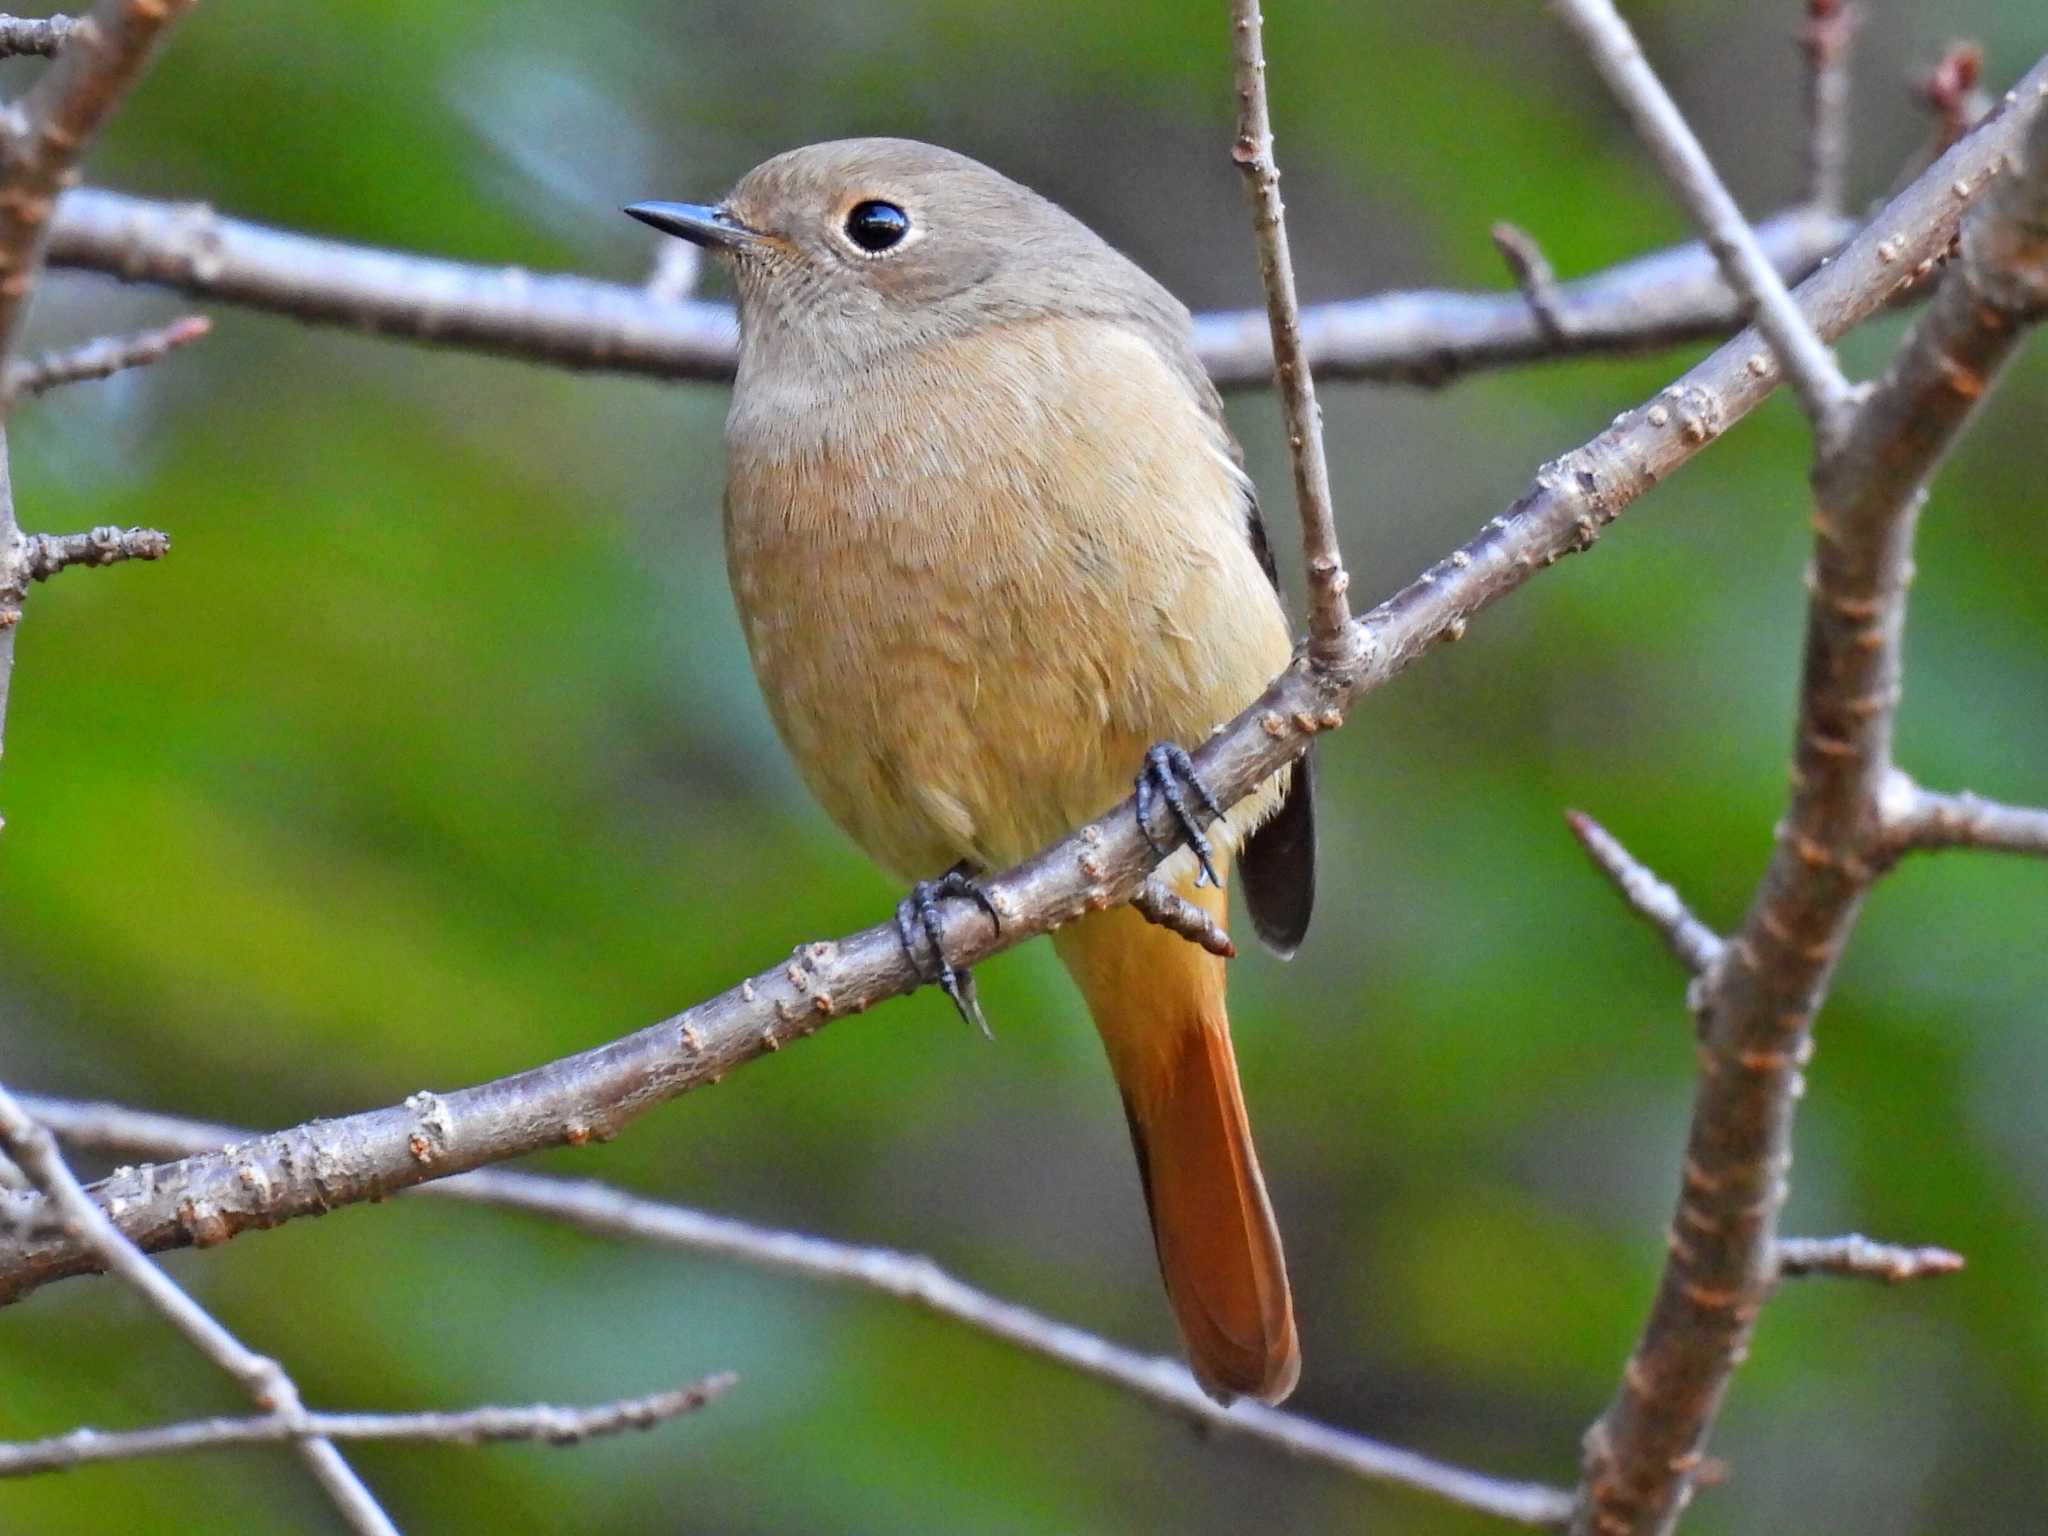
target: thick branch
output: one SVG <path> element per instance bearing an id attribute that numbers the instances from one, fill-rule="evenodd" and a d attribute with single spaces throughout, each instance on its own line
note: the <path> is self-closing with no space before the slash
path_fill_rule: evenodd
<path id="1" fill-rule="evenodd" d="M 1233 157 L 1243 172 L 1252 205 L 1255 240 L 1266 297 L 1276 382 L 1288 438 L 1307 574 L 1310 655 L 1320 664 L 1341 664 L 1350 636 L 1349 576 L 1343 566 L 1325 454 L 1321 415 L 1302 342 L 1300 309 L 1279 187 L 1280 174 L 1274 153 L 1259 0 L 1231 0 L 1234 72 L 1240 107 Z"/>
<path id="2" fill-rule="evenodd" d="M 683 1389 L 580 1408 L 541 1404 L 435 1413 L 339 1413 L 309 1412 L 191 1421 L 132 1431 L 104 1431 L 87 1428 L 32 1442 L 0 1443 L 0 1478 L 20 1477 L 107 1462 L 176 1455 L 230 1446 L 345 1440 L 378 1440 L 470 1446 L 518 1441 L 564 1446 L 630 1430 L 644 1430 L 702 1408 L 728 1390 L 738 1378 L 724 1373 Z"/>
<path id="3" fill-rule="evenodd" d="M 838 1019 L 913 989 L 919 981 L 888 922 L 837 942 L 815 943 L 721 996 L 610 1044 L 491 1083 L 275 1133 L 236 1150 L 106 1180 L 95 1190 L 134 1241 L 149 1249 L 209 1243 L 537 1150 L 612 1135 L 644 1111 Z M 1589 443 L 1544 467 L 1524 495 L 1469 542 L 1357 621 L 1361 650 L 1340 672 L 1291 669 L 1195 755 L 1197 769 L 1227 804 L 1301 754 L 1316 733 L 1339 724 L 1351 700 L 1376 689 L 1546 566 L 1590 546 L 1609 522 L 1767 396 L 1774 382 L 1755 334 L 1744 332 L 1643 407 L 1625 413 Z M 1883 306 L 1900 261 L 1931 260 L 1947 247 L 1985 167 L 2014 143 L 2018 126 L 2008 111 L 1992 116 L 1799 291 L 1812 321 L 1832 337 Z M 947 914 L 944 943 L 957 965 L 971 965 L 1087 911 L 1127 901 L 1154 864 L 1128 800 L 1033 859 L 986 882 L 1005 920 L 998 935 L 981 915 Z M 0 1248 L 0 1299 L 14 1299 L 46 1280 L 94 1268 L 89 1252 L 50 1227 L 33 1198 L 0 1195 L 0 1223 L 23 1234 Z M 2047 59 L 2029 77 L 2029 91 L 2048 78 Z"/>
<path id="4" fill-rule="evenodd" d="M 1791 297 L 1705 153 L 1610 0 L 1555 0 L 1555 9 L 1580 40 L 1678 198 L 1697 223 L 1731 287 L 1737 292 L 1817 428 L 1827 434 L 1849 388 L 1831 353 Z"/>
<path id="5" fill-rule="evenodd" d="M 1881 806 L 1884 836 L 1892 856 L 1919 850 L 1974 849 L 2048 856 L 2048 808 L 2005 805 L 1969 793 L 1945 794 L 1922 789 L 1901 773 L 1893 775 Z"/>
<path id="6" fill-rule="evenodd" d="M 1788 1188 L 1792 1120 L 1812 1046 L 1812 1024 L 1868 888 L 1889 858 L 1884 820 L 1913 534 L 1928 480 L 2028 324 L 2048 313 L 2048 113 L 2036 111 L 2047 88 L 2038 69 L 2021 90 L 2035 120 L 2017 168 L 2006 173 L 1962 232 L 1962 252 L 1888 372 L 1814 470 L 1816 540 L 1790 810 L 1747 920 L 1708 980 L 1701 1014 L 1701 1066 L 1679 1202 L 1657 1298 L 1614 1400 L 1586 1437 L 1582 1504 L 1574 1530 L 1604 1536 L 1669 1532 L 1687 1502 L 1713 1420 L 1777 1275 L 1776 1222 Z"/>
<path id="7" fill-rule="evenodd" d="M 1694 975 L 1704 974 L 1721 958 L 1723 941 L 1691 912 L 1677 891 L 1631 855 L 1613 835 L 1586 814 L 1569 810 L 1565 815 L 1571 831 L 1596 866 L 1622 896 L 1626 903 L 1658 932 L 1673 955 Z"/>
<path id="8" fill-rule="evenodd" d="M 250 1350 L 137 1250 L 73 1176 L 48 1131 L 32 1119 L 5 1087 L 0 1087 L 0 1147 L 42 1194 L 65 1233 L 92 1253 L 96 1266 L 118 1277 L 229 1377 L 266 1413 L 296 1417 L 304 1411 L 295 1385 L 275 1361 Z M 367 1536 L 396 1536 L 396 1531 L 369 1492 L 329 1441 L 317 1437 L 300 1437 L 294 1447 L 353 1529 Z"/>
<path id="9" fill-rule="evenodd" d="M 647 1199 L 592 1181 L 573 1181 L 509 1170 L 488 1169 L 420 1187 L 410 1193 L 527 1212 L 593 1233 L 730 1259 L 771 1271 L 882 1294 L 948 1318 L 1118 1388 L 1211 1432 L 1231 1436 L 1370 1481 L 1399 1485 L 1501 1518 L 1536 1526 L 1559 1524 L 1570 1509 L 1570 1496 L 1550 1487 L 1497 1480 L 1248 1401 L 1226 1408 L 1213 1401 L 1179 1362 L 1139 1354 L 969 1286 L 921 1256 L 779 1231 Z M 31 1112 L 70 1143 L 110 1156 L 139 1159 L 194 1155 L 244 1140 L 249 1133 L 106 1105 L 32 1097 Z"/>
<path id="10" fill-rule="evenodd" d="M 46 243 L 51 211 L 102 124 L 139 76 L 166 28 L 188 9 L 194 0 L 103 0 L 71 27 L 55 62 L 37 79 L 20 106 L 21 123 L 0 154 L 0 180 L 4 180 L 5 196 L 0 198 L 0 359 L 11 350 L 23 306 Z"/>
<path id="11" fill-rule="evenodd" d="M 51 262 L 309 321 L 545 363 L 673 379 L 728 380 L 736 361 L 736 328 L 729 306 L 659 297 L 639 287 L 349 246 L 224 217 L 201 205 L 172 205 L 91 188 L 70 192 L 59 203 L 50 250 Z M 1306 360 L 1322 376 L 1437 386 L 1467 373 L 1552 357 L 1631 354 L 1728 334 L 1741 318 L 1710 254 L 1696 243 L 1651 255 L 1557 289 L 1556 307 L 1570 340 L 1555 342 L 1514 293 L 1400 292 L 1308 308 L 1301 320 Z M 1195 326 L 1198 351 L 1221 388 L 1270 385 L 1273 369 L 1269 322 L 1263 310 L 1198 315 Z M 1768 221 L 1758 233 L 1788 281 L 1802 277 L 1853 232 L 1846 220 L 1799 209 Z"/>
<path id="12" fill-rule="evenodd" d="M 73 348 L 9 364 L 0 380 L 0 400 L 10 401 L 38 395 L 68 384 L 103 379 L 121 371 L 148 366 L 208 334 L 212 324 L 205 316 L 189 316 L 160 329 L 127 336 L 102 337 Z"/>
<path id="13" fill-rule="evenodd" d="M 1943 1276 L 1959 1272 L 1966 1264 L 1961 1255 L 1940 1247 L 1910 1247 L 1878 1243 L 1858 1234 L 1829 1238 L 1781 1238 L 1776 1245 L 1776 1269 L 1780 1277 L 1835 1276 L 1867 1278 L 1895 1284 L 1918 1278 Z"/>

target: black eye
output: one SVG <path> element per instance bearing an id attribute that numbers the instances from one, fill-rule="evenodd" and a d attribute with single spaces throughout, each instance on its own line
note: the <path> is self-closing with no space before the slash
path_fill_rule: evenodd
<path id="1" fill-rule="evenodd" d="M 910 230 L 910 219 L 901 207 L 885 201 L 867 200 L 855 205 L 847 216 L 844 228 L 849 239 L 864 252 L 877 253 L 887 250 L 901 242 Z"/>

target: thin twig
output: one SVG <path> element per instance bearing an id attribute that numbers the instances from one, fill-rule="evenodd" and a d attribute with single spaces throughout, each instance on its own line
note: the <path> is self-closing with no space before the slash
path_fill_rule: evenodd
<path id="1" fill-rule="evenodd" d="M 543 363 L 671 379 L 730 380 L 736 361 L 736 325 L 729 305 L 655 298 L 642 287 L 358 247 L 227 218 L 202 205 L 160 203 L 95 188 L 67 193 L 55 217 L 50 261 L 307 321 Z M 1571 335 L 1563 347 L 1548 339 L 1521 299 L 1496 293 L 1398 292 L 1311 307 L 1302 314 L 1303 343 L 1309 363 L 1321 377 L 1376 380 L 1431 387 L 1483 370 L 1558 357 L 1636 354 L 1695 340 L 1724 337 L 1741 324 L 1739 308 L 1705 247 L 1693 243 L 1654 253 L 1559 288 L 1557 302 Z M 1273 361 L 1268 315 L 1263 309 L 1206 313 L 1195 318 L 1196 349 L 1220 388 L 1270 387 Z M 1801 279 L 1854 232 L 1848 220 L 1796 208 L 1767 222 L 1758 232 L 1787 280 Z"/>
<path id="2" fill-rule="evenodd" d="M 63 46 L 78 24 L 72 17 L 58 15 L 45 18 L 22 18 L 0 15 L 0 58 L 20 56 L 54 56 Z"/>
<path id="3" fill-rule="evenodd" d="M 1966 792 L 1950 794 L 1923 790 L 1903 774 L 1896 774 L 1886 787 L 1881 808 L 1885 837 L 1893 856 L 1914 850 L 1975 849 L 2048 856 L 2048 808 L 2007 805 Z"/>
<path id="4" fill-rule="evenodd" d="M 1578 37 L 1678 198 L 1693 218 L 1758 329 L 1762 332 L 1807 414 L 1824 437 L 1832 435 L 1850 388 L 1831 352 L 1791 298 L 1683 116 L 1644 57 L 1635 38 L 1609 0 L 1553 0 L 1556 11 Z"/>
<path id="5" fill-rule="evenodd" d="M 0 1085 L 0 1147 L 49 1202 L 68 1233 L 92 1252 L 98 1267 L 122 1280 L 238 1385 L 264 1413 L 296 1417 L 305 1412 L 296 1387 L 276 1361 L 249 1350 L 133 1245 L 74 1177 L 48 1131 L 31 1118 L 5 1087 Z M 366 1536 L 396 1536 L 396 1529 L 331 1442 L 315 1437 L 296 1440 L 296 1449 L 352 1529 Z"/>
<path id="6" fill-rule="evenodd" d="M 281 1131 L 236 1150 L 104 1181 L 95 1189 L 133 1241 L 150 1250 L 218 1241 L 562 1143 L 579 1145 L 615 1132 L 648 1109 L 842 1018 L 921 984 L 889 922 L 836 941 L 813 944 L 717 997 L 612 1043 L 487 1084 Z M 1290 667 L 1262 697 L 1194 753 L 1197 770 L 1227 804 L 1290 763 L 1357 698 L 1374 691 L 1548 566 L 1592 544 L 1608 524 L 1766 398 L 1776 383 L 1755 332 L 1745 332 L 1584 445 L 1547 464 L 1522 496 L 1469 541 L 1355 623 L 1362 642 L 1358 661 L 1340 674 Z M 2012 148 L 2022 124 L 2008 108 L 1995 114 L 1800 289 L 1812 321 L 1832 337 L 1883 307 L 1902 259 L 1909 264 L 1949 248 L 1959 216 L 1980 196 L 1982 170 Z M 957 965 L 971 965 L 1084 913 L 1127 901 L 1155 865 L 1127 801 L 1029 861 L 984 882 L 1004 918 L 1000 934 L 980 915 L 946 914 L 943 943 Z M 0 1303 L 51 1279 L 94 1269 L 91 1253 L 47 1224 L 32 1198 L 0 1193 L 0 1232 L 11 1225 L 19 1235 L 0 1245 Z M 2029 93 L 2048 81 L 2047 58 L 2027 78 Z"/>
<path id="7" fill-rule="evenodd" d="M 1340 665 L 1356 637 L 1349 630 L 1348 576 L 1341 555 L 1313 375 L 1303 350 L 1300 309 L 1279 187 L 1280 174 L 1274 152 L 1259 0 L 1231 0 L 1235 88 L 1239 102 L 1238 125 L 1232 155 L 1242 171 L 1253 207 L 1253 225 L 1270 326 L 1275 378 L 1288 439 L 1307 572 L 1310 656 L 1321 665 Z"/>
<path id="8" fill-rule="evenodd" d="M 30 578 L 25 558 L 26 542 L 17 521 L 12 498 L 10 458 L 4 428 L 0 426 L 0 757 L 4 757 L 6 720 L 14 658 L 15 639 Z"/>
<path id="9" fill-rule="evenodd" d="M 503 1169 L 488 1169 L 417 1187 L 408 1194 L 521 1211 L 597 1234 L 742 1262 L 772 1272 L 883 1294 L 968 1326 L 1105 1383 L 1205 1428 L 1371 1481 L 1397 1484 L 1502 1518 L 1537 1526 L 1557 1524 L 1569 1509 L 1569 1497 L 1554 1488 L 1495 1479 L 1248 1401 L 1223 1408 L 1210 1399 L 1181 1364 L 1125 1349 L 965 1284 L 922 1256 L 775 1230 L 633 1195 L 610 1186 Z M 249 1132 L 110 1105 L 30 1096 L 30 1110 L 71 1145 L 125 1160 L 188 1156 L 248 1140 Z"/>
<path id="10" fill-rule="evenodd" d="M 1704 974 L 1720 959 L 1724 942 L 1690 911 L 1676 890 L 1630 854 L 1618 840 L 1591 817 L 1575 810 L 1566 812 L 1568 826 L 1598 869 L 1608 878 L 1629 906 L 1658 932 L 1674 956 L 1694 975 Z"/>
<path id="11" fill-rule="evenodd" d="M 1533 236 L 1511 223 L 1502 220 L 1491 227 L 1490 238 L 1506 264 L 1516 285 L 1544 333 L 1554 343 L 1563 344 L 1568 338 L 1568 330 L 1559 299 L 1558 286 L 1553 269 Z"/>
<path id="12" fill-rule="evenodd" d="M 1917 84 L 1918 95 L 1937 121 L 1933 153 L 1940 154 L 1955 142 L 1987 111 L 1990 103 L 1980 87 L 1984 51 L 1979 43 L 1967 41 L 1951 44 L 1934 66 Z"/>
<path id="13" fill-rule="evenodd" d="M 2039 110 L 2048 80 L 2024 85 L 2022 121 L 2034 114 L 2024 147 L 1962 230 L 1961 252 L 1891 366 L 1832 447 L 1818 444 L 1814 477 L 1816 533 L 1790 807 L 1748 917 L 1705 984 L 1698 1009 L 1701 1063 L 1679 1199 L 1657 1297 L 1613 1400 L 1586 1436 L 1578 1536 L 1663 1536 L 1680 1517 L 1729 1382 L 1778 1275 L 1777 1222 L 1788 1189 L 1793 1121 L 1813 1043 L 1812 1026 L 1869 887 L 1890 861 L 1883 805 L 1896 786 L 1891 757 L 1914 529 L 1929 479 L 2029 325 L 2048 316 L 2048 111 Z"/>
<path id="14" fill-rule="evenodd" d="M 657 241 L 651 271 L 643 287 L 649 296 L 667 303 L 678 303 L 692 299 L 700 280 L 703 254 L 701 248 L 689 241 L 664 238 Z"/>
<path id="15" fill-rule="evenodd" d="M 1951 1275 L 1966 1267 L 1962 1255 L 1940 1247 L 1912 1247 L 1879 1243 L 1857 1234 L 1829 1238 L 1780 1238 L 1775 1246 L 1777 1271 L 1781 1277 L 1834 1276 L 1869 1278 L 1895 1284 L 1913 1279 Z"/>
<path id="16" fill-rule="evenodd" d="M 1806 15 L 1797 37 L 1806 61 L 1807 193 L 1810 204 L 1821 209 L 1840 212 L 1846 205 L 1846 170 L 1849 147 L 1849 49 L 1861 20 L 1860 12 L 1847 0 L 1806 0 Z"/>
<path id="17" fill-rule="evenodd" d="M 103 379 L 122 371 L 148 366 L 208 334 L 212 323 L 206 316 L 189 316 L 160 329 L 124 336 L 106 336 L 72 348 L 10 363 L 0 379 L 0 400 L 10 401 L 39 395 L 69 383 Z"/>
<path id="18" fill-rule="evenodd" d="M 1179 934 L 1212 954 L 1225 959 L 1235 958 L 1237 952 L 1226 931 L 1209 913 L 1156 879 L 1147 879 L 1130 899 L 1130 905 L 1149 921 Z"/>
<path id="19" fill-rule="evenodd" d="M 8 137 L 0 154 L 0 177 L 7 193 L 0 201 L 0 361 L 11 352 L 20 317 L 47 241 L 51 211 L 105 120 L 137 79 L 167 28 L 193 5 L 195 0 L 102 0 L 72 26 L 54 63 L 37 79 L 20 104 L 21 128 Z"/>
<path id="20" fill-rule="evenodd" d="M 726 1372 L 682 1389 L 585 1407 L 545 1405 L 485 1407 L 457 1412 L 385 1413 L 307 1412 L 189 1421 L 132 1431 L 107 1431 L 83 1428 L 37 1441 L 0 1443 L 0 1478 L 19 1477 L 109 1462 L 175 1455 L 222 1447 L 304 1442 L 308 1439 L 395 1441 L 473 1446 L 517 1441 L 566 1446 L 630 1430 L 645 1430 L 706 1406 L 734 1385 L 738 1377 Z"/>
<path id="21" fill-rule="evenodd" d="M 130 560 L 156 561 L 166 556 L 170 546 L 169 536 L 158 530 L 138 527 L 125 529 L 106 525 L 85 533 L 66 535 L 36 534 L 25 538 L 20 559 L 28 579 L 40 582 L 73 565 L 98 567 Z"/>

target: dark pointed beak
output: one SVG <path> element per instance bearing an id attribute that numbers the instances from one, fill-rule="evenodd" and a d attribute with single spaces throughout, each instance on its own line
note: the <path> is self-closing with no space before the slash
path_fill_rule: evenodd
<path id="1" fill-rule="evenodd" d="M 644 201 L 627 206 L 622 210 L 630 216 L 660 231 L 692 242 L 708 249 L 734 251 L 760 244 L 765 237 L 739 220 L 723 207 L 663 201 Z"/>

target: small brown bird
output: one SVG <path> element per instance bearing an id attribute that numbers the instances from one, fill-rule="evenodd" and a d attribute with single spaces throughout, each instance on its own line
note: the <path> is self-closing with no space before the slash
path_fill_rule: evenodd
<path id="1" fill-rule="evenodd" d="M 1306 761 L 1219 814 L 1176 742 L 1198 742 L 1255 698 L 1292 652 L 1253 489 L 1213 388 L 1192 350 L 1189 312 L 1157 283 L 1064 210 L 979 163 L 920 142 L 870 138 L 814 145 L 767 160 L 716 206 L 642 202 L 627 213 L 718 253 L 737 278 L 742 340 L 727 433 L 726 534 L 730 576 L 754 666 L 772 714 L 809 787 L 866 852 L 914 887 L 897 920 L 911 957 L 978 1021 L 970 984 L 939 944 L 939 901 L 974 898 L 996 919 L 972 877 L 1024 858 L 1115 803 L 1137 778 L 1140 827 L 1162 806 L 1187 844 L 1164 863 L 1163 877 L 1222 924 L 1233 859 L 1260 937 L 1289 954 L 1304 935 L 1313 898 L 1314 831 Z M 1195 1372 L 1212 1393 L 1281 1401 L 1299 1377 L 1298 1347 L 1281 1247 L 1251 1140 L 1228 1031 L 1223 961 L 1124 907 L 1081 918 L 1054 940 L 1093 1014 L 1127 1110 L 1166 1288 Z"/>

